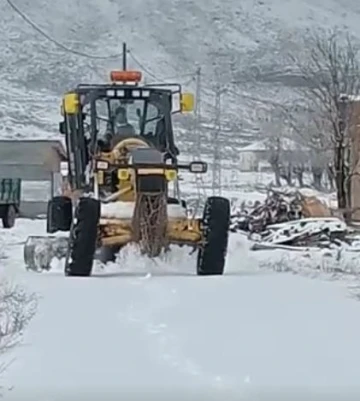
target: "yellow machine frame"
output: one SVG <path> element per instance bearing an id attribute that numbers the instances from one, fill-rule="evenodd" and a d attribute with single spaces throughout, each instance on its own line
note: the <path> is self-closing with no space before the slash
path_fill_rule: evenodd
<path id="1" fill-rule="evenodd" d="M 130 202 L 132 203 L 136 201 L 136 183 L 135 176 L 148 175 L 157 175 L 164 176 L 167 182 L 178 180 L 178 171 L 173 168 L 163 168 L 153 167 L 136 169 L 131 167 L 124 168 L 120 167 L 117 171 L 117 176 L 119 180 L 117 191 L 112 196 L 112 201 Z M 178 244 L 194 245 L 202 242 L 202 235 L 200 219 L 192 218 L 168 218 L 166 235 L 169 243 Z M 132 223 L 132 219 L 106 218 L 101 218 L 99 225 L 99 239 L 100 245 L 110 246 L 111 245 L 125 245 L 133 240 Z M 149 147 L 141 138 L 127 138 L 117 144 L 111 152 L 101 152 L 97 157 L 95 162 L 100 162 L 111 165 L 122 163 L 127 164 L 128 152 L 131 148 L 140 147 Z M 96 171 L 98 184 L 101 185 L 104 183 L 104 171 L 99 169 Z"/>

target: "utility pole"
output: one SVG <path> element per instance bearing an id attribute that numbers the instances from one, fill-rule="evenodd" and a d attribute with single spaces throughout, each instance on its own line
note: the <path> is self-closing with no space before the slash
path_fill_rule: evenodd
<path id="1" fill-rule="evenodd" d="M 221 89 L 221 84 L 217 83 L 215 91 L 215 115 L 214 128 L 213 143 L 214 149 L 213 158 L 212 181 L 212 188 L 213 196 L 221 196 L 222 176 L 222 169 L 221 160 L 222 156 L 220 146 L 221 122 L 221 97 L 226 89 Z"/>
<path id="2" fill-rule="evenodd" d="M 123 60 L 123 71 L 126 71 L 127 69 L 127 47 L 126 42 L 123 42 L 122 58 Z"/>
<path id="3" fill-rule="evenodd" d="M 192 152 L 193 160 L 201 160 L 201 67 L 198 67 L 196 71 L 196 79 L 195 102 L 194 118 L 193 135 L 195 138 L 194 148 Z M 202 175 L 200 174 L 195 174 L 195 179 L 199 201 L 202 197 L 204 201 L 206 198 L 206 193 Z"/>
<path id="4" fill-rule="evenodd" d="M 195 91 L 196 100 L 194 118 L 195 116 L 194 127 L 194 135 L 196 139 L 195 146 L 195 152 L 194 152 L 196 157 L 200 158 L 201 154 L 201 67 L 198 67 L 196 73 L 196 93 Z"/>

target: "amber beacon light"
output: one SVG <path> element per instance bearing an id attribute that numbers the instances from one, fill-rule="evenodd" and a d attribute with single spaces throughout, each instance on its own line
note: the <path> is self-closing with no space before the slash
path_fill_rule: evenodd
<path id="1" fill-rule="evenodd" d="M 125 70 L 127 71 L 120 70 L 110 71 L 110 78 L 112 82 L 140 82 L 142 78 L 142 73 L 139 71 L 135 71 Z"/>

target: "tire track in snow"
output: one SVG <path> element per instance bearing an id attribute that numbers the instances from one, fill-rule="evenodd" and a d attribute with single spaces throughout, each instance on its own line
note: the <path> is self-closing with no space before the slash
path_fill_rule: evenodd
<path id="1" fill-rule="evenodd" d="M 212 373 L 187 353 L 182 340 L 171 328 L 171 324 L 164 316 L 173 316 L 176 320 L 176 308 L 183 304 L 187 301 L 178 294 L 177 286 L 178 280 L 200 280 L 204 278 L 188 276 L 194 275 L 195 265 L 194 256 L 189 256 L 188 251 L 177 247 L 162 261 L 155 263 L 139 254 L 134 248 L 129 248 L 126 252 L 121 253 L 117 262 L 122 266 L 120 270 L 124 272 L 130 271 L 143 272 L 143 277 L 131 280 L 132 286 L 140 286 L 145 296 L 146 302 L 140 301 L 132 303 L 124 313 L 120 313 L 118 317 L 136 326 L 145 333 L 149 341 L 149 349 L 153 350 L 154 357 L 181 373 L 194 378 L 215 389 L 233 388 L 235 383 L 231 380 L 220 375 Z M 178 273 L 183 273 L 184 277 L 179 277 Z M 244 378 L 245 383 L 249 378 Z"/>
<path id="2" fill-rule="evenodd" d="M 147 334 L 149 341 L 149 349 L 153 350 L 154 357 L 160 360 L 179 372 L 195 378 L 205 385 L 219 390 L 234 387 L 235 383 L 227 378 L 211 373 L 192 357 L 188 355 L 186 350 L 182 346 L 182 342 L 180 338 L 172 332 L 171 327 L 168 322 L 158 322 L 159 318 L 155 316 L 165 310 L 170 311 L 175 306 L 182 302 L 175 288 L 168 288 L 165 290 L 166 285 L 161 285 L 151 277 L 147 277 L 148 283 L 141 282 L 141 278 L 131 284 L 136 285 L 141 285 L 146 293 L 148 301 L 145 305 L 133 305 L 129 307 L 125 314 L 119 314 L 120 318 L 126 320 L 131 324 L 136 325 Z M 244 381 L 248 380 L 245 377 Z"/>

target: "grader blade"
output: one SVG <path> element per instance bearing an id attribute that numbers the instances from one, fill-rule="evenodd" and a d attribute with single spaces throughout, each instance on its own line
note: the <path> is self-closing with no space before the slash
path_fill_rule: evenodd
<path id="1" fill-rule="evenodd" d="M 46 270 L 50 270 L 53 258 L 61 259 L 66 257 L 67 254 L 69 238 L 68 237 L 44 236 L 31 236 L 27 238 L 24 248 L 24 258 L 26 269 L 40 272 Z"/>

